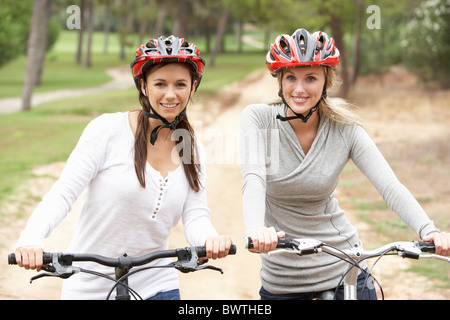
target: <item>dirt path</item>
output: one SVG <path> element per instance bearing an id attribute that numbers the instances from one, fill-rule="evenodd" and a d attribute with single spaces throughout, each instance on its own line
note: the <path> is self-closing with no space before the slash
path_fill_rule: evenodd
<path id="1" fill-rule="evenodd" d="M 196 103 L 189 112 L 197 133 L 202 138 L 208 153 L 208 200 L 214 224 L 220 233 L 230 234 L 239 248 L 238 255 L 212 263 L 223 268 L 224 274 L 208 271 L 180 275 L 182 295 L 183 299 L 258 299 L 259 281 L 259 257 L 244 250 L 242 245 L 243 225 L 241 205 L 241 180 L 237 148 L 240 112 L 247 104 L 270 101 L 276 95 L 275 80 L 264 70 L 249 75 L 245 80 L 226 87 L 216 97 Z M 358 84 L 358 90 L 351 95 L 352 101 L 361 106 L 361 110 L 375 139 L 386 153 L 400 179 L 404 178 L 414 194 L 423 195 L 434 193 L 433 201 L 426 204 L 434 219 L 444 222 L 448 221 L 448 211 L 450 194 L 449 171 L 450 150 L 448 145 L 450 114 L 445 102 L 450 98 L 449 91 L 439 91 L 432 95 L 410 83 L 411 79 L 397 70 L 394 74 L 394 83 L 401 83 L 405 86 L 393 91 L 391 86 L 379 86 L 374 84 L 377 80 L 366 79 Z M 387 259 L 376 268 L 376 275 L 381 280 L 386 299 L 450 299 L 450 291 L 433 289 L 431 282 L 412 273 L 405 273 L 401 271 L 410 264 L 405 260 Z M 2 264 L 0 266 L 0 299 L 58 299 L 61 279 L 40 280 L 29 286 L 28 280 L 32 273 Z M 72 211 L 46 242 L 48 250 L 63 251 L 71 239 L 80 205 L 78 201 Z M 42 176 L 27 183 L 28 198 L 41 197 L 55 180 L 50 175 L 57 177 L 64 164 L 59 163 L 37 169 L 36 173 Z M 0 248 L 0 256 L 7 257 L 27 219 L 9 221 L 2 226 L 2 244 Z M 357 185 L 341 192 L 345 198 L 348 193 L 377 200 L 377 195 L 358 174 L 345 176 Z M 347 213 L 356 223 L 368 248 L 375 246 L 382 239 L 367 225 L 356 220 L 351 206 L 346 205 Z M 172 231 L 171 247 L 186 246 L 181 225 Z M 433 157 L 431 173 L 420 166 L 414 166 L 424 155 L 423 148 L 429 157 Z M 419 119 L 414 117 L 417 111 L 433 107 L 434 112 Z M 35 203 L 27 203 L 22 212 L 30 212 Z M 409 152 L 412 142 L 416 142 L 413 152 Z M 438 217 L 444 211 L 446 216 Z M 422 152 L 416 151 L 421 146 Z"/>

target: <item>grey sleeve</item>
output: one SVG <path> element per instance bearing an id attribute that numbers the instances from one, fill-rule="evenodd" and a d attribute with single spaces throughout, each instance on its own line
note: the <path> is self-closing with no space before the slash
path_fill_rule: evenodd
<path id="1" fill-rule="evenodd" d="M 421 238 L 432 232 L 440 232 L 434 225 L 418 202 L 406 187 L 400 182 L 380 151 L 376 145 L 364 129 L 359 126 L 355 125 L 353 131 L 351 142 L 351 158 L 355 164 L 369 180 L 377 190 L 390 208 Z"/>
<path id="2" fill-rule="evenodd" d="M 266 150 L 264 132 L 264 125 L 260 114 L 254 110 L 255 106 L 249 105 L 243 112 L 241 118 L 241 128 L 239 144 L 240 163 L 241 167 L 242 181 L 243 212 L 245 229 L 246 233 L 254 229 L 264 227 L 266 187 Z"/>

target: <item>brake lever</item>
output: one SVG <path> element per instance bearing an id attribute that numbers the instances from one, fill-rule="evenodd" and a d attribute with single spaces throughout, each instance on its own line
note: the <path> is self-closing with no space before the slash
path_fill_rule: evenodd
<path id="1" fill-rule="evenodd" d="M 323 243 L 319 241 L 311 239 L 295 239 L 295 245 L 293 245 L 288 248 L 284 248 L 278 249 L 268 252 L 268 256 L 269 256 L 288 253 L 292 254 L 303 255 L 317 253 L 322 251 L 321 247 Z"/>
<path id="2" fill-rule="evenodd" d="M 217 267 L 210 265 L 203 265 L 208 262 L 208 259 L 203 259 L 205 260 L 199 262 L 199 258 L 194 247 L 190 251 L 190 257 L 186 256 L 188 255 L 179 256 L 177 261 L 170 263 L 169 265 L 184 273 L 192 272 L 205 269 L 209 269 L 219 271 L 223 274 L 223 270 Z"/>
<path id="3" fill-rule="evenodd" d="M 421 258 L 432 258 L 448 262 L 450 263 L 450 258 L 448 257 L 438 255 L 429 253 L 423 253 L 423 251 L 416 246 L 417 242 L 400 242 L 396 247 L 397 250 L 399 255 L 404 258 L 418 259 Z"/>
<path id="4" fill-rule="evenodd" d="M 63 279 L 67 279 L 68 278 L 79 271 L 77 268 L 70 267 L 69 269 L 68 267 L 68 271 L 62 273 L 55 271 L 41 273 L 37 275 L 30 278 L 30 283 L 31 283 L 35 280 L 45 277 L 58 277 Z"/>
<path id="5" fill-rule="evenodd" d="M 222 274 L 224 273 L 222 269 L 218 267 L 211 265 L 206 265 L 202 266 L 197 266 L 196 269 L 197 270 L 212 269 L 210 270 L 218 271 Z"/>
<path id="6" fill-rule="evenodd" d="M 296 249 L 298 248 L 294 248 L 290 249 L 278 249 L 271 251 L 267 253 L 269 257 L 273 255 L 286 254 L 284 253 L 295 254 L 301 254 L 302 252 L 303 251 Z"/>
<path id="7" fill-rule="evenodd" d="M 38 278 L 49 277 L 60 277 L 60 275 L 56 273 L 54 273 L 44 272 L 30 278 L 30 283 L 31 283 L 35 280 L 40 279 Z"/>
<path id="8" fill-rule="evenodd" d="M 397 250 L 399 256 L 403 258 L 419 259 L 422 253 L 420 249 L 415 246 L 413 242 L 400 242 L 396 245 L 395 246 L 395 250 Z"/>
<path id="9" fill-rule="evenodd" d="M 79 272 L 81 270 L 77 267 L 73 267 L 72 265 L 62 265 L 59 261 L 59 255 L 54 255 L 53 258 L 52 263 L 42 267 L 41 269 L 48 272 L 41 273 L 37 275 L 30 278 L 30 283 L 31 283 L 35 280 L 45 277 L 58 277 L 63 279 L 67 279 L 68 278 L 74 274 Z"/>

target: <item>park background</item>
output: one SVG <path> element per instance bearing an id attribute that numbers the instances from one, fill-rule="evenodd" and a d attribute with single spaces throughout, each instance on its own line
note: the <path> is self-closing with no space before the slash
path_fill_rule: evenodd
<path id="1" fill-rule="evenodd" d="M 265 57 L 269 44 L 281 33 L 291 34 L 300 26 L 310 31 L 323 30 L 333 37 L 341 53 L 342 62 L 337 70 L 342 84 L 331 93 L 353 102 L 367 124 L 369 132 L 401 180 L 413 193 L 440 229 L 449 231 L 450 183 L 449 37 L 450 3 L 443 0 L 320 1 L 316 0 L 241 0 L 237 1 L 185 0 L 81 0 L 77 1 L 59 0 L 0 0 L 0 231 L 1 237 L 0 250 L 5 262 L 0 264 L 0 299 L 58 299 L 61 279 L 44 279 L 30 285 L 28 280 L 32 273 L 6 264 L 6 255 L 14 249 L 14 244 L 30 213 L 57 178 L 86 124 L 102 113 L 138 109 L 137 95 L 129 68 L 136 48 L 150 38 L 173 34 L 184 37 L 198 46 L 207 64 L 200 88 L 188 113 L 197 126 L 208 153 L 208 198 L 213 222 L 220 233 L 230 234 L 238 247 L 238 255 L 213 263 L 224 268 L 224 275 L 217 275 L 211 271 L 180 275 L 183 299 L 257 299 L 259 287 L 259 257 L 244 250 L 242 245 L 243 225 L 240 193 L 241 183 L 237 147 L 240 112 L 250 103 L 266 102 L 276 98 L 276 83 L 265 68 Z M 341 205 L 358 228 L 366 248 L 373 248 L 390 241 L 416 239 L 416 235 L 409 230 L 386 205 L 364 176 L 350 162 L 343 173 L 337 190 Z M 449 266 L 441 262 L 423 261 L 416 262 L 388 258 L 375 269 L 387 299 L 449 299 Z M 75 226 L 79 202 L 48 240 L 47 250 L 64 251 Z M 171 247 L 186 246 L 181 225 L 172 231 Z M 76 29 L 77 9 L 80 13 L 80 28 Z"/>

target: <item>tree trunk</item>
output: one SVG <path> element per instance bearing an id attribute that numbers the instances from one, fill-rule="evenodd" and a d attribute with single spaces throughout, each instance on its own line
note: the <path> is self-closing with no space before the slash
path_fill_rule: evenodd
<path id="1" fill-rule="evenodd" d="M 75 63 L 80 65 L 82 61 L 82 56 L 83 38 L 84 24 L 85 0 L 80 0 L 80 28 L 78 31 L 78 42 L 76 58 Z"/>
<path id="2" fill-rule="evenodd" d="M 360 49 L 361 29 L 361 25 L 360 23 L 357 27 L 356 33 L 354 37 L 353 48 L 353 64 L 352 73 L 351 77 L 349 81 L 351 85 L 355 84 L 359 72 L 360 60 Z"/>
<path id="3" fill-rule="evenodd" d="M 211 17 L 208 17 L 206 20 L 205 37 L 205 42 L 206 52 L 209 53 L 211 52 Z"/>
<path id="4" fill-rule="evenodd" d="M 158 16 L 154 32 L 154 34 L 153 38 L 157 38 L 163 35 L 164 33 L 164 26 L 166 18 L 168 14 L 168 3 L 165 1 L 161 1 L 158 7 Z"/>
<path id="5" fill-rule="evenodd" d="M 330 24 L 335 42 L 337 48 L 339 49 L 341 58 L 340 67 L 339 66 L 340 71 L 339 73 L 342 83 L 340 87 L 339 86 L 339 91 L 338 95 L 343 98 L 347 96 L 349 89 L 349 83 L 348 66 L 346 56 L 346 52 L 344 44 L 343 36 L 343 32 L 341 26 L 341 21 L 339 17 L 333 15 L 330 20 Z"/>
<path id="6" fill-rule="evenodd" d="M 104 30 L 104 38 L 103 53 L 108 53 L 109 36 L 110 32 L 111 24 L 111 2 L 112 1 L 108 0 L 105 5 L 105 11 Z"/>
<path id="7" fill-rule="evenodd" d="M 217 56 L 223 49 L 222 45 L 224 40 L 227 26 L 228 18 L 230 14 L 230 9 L 226 8 L 223 13 L 221 19 L 219 20 L 216 38 L 215 46 L 212 53 L 211 54 L 209 63 L 208 63 L 210 67 L 213 67 L 215 63 L 215 60 Z"/>
<path id="8" fill-rule="evenodd" d="M 358 16 L 355 27 L 355 32 L 353 44 L 353 64 L 351 77 L 349 80 L 350 85 L 356 84 L 355 83 L 359 73 L 360 61 L 360 46 L 362 27 L 362 17 L 364 17 L 364 5 L 361 0 L 357 2 L 358 10 Z"/>
<path id="9" fill-rule="evenodd" d="M 236 29 L 236 40 L 238 44 L 238 48 L 237 49 L 238 53 L 242 53 L 243 51 L 243 24 L 242 20 L 241 20 L 237 22 Z"/>
<path id="10" fill-rule="evenodd" d="M 148 18 L 144 15 L 139 20 L 139 44 L 146 43 L 147 39 L 148 22 Z M 144 0 L 143 3 L 142 11 L 145 12 L 148 6 L 150 5 L 149 0 Z"/>
<path id="11" fill-rule="evenodd" d="M 87 7 L 87 11 L 88 17 L 87 21 L 88 25 L 88 38 L 86 56 L 84 67 L 87 68 L 91 67 L 92 64 L 91 59 L 91 48 L 93 32 L 93 25 L 94 7 L 93 0 L 88 0 Z"/>
<path id="12" fill-rule="evenodd" d="M 39 41 L 40 26 L 42 18 L 42 13 L 48 0 L 34 0 L 33 9 L 32 19 L 28 41 L 27 46 L 27 60 L 26 71 L 24 80 L 24 84 L 22 96 L 22 110 L 27 110 L 31 109 L 31 102 L 33 89 L 36 82 L 36 78 L 38 69 L 38 65 Z"/>
<path id="13" fill-rule="evenodd" d="M 177 10 L 175 10 L 174 25 L 173 24 L 172 34 L 178 37 L 182 37 L 185 38 L 189 35 L 188 34 L 189 14 L 190 10 L 189 4 L 187 0 L 178 0 L 177 3 Z"/>
<path id="14" fill-rule="evenodd" d="M 39 38 L 38 40 L 40 44 L 39 49 L 37 60 L 38 61 L 37 66 L 37 70 L 35 82 L 35 86 L 39 86 L 41 84 L 42 72 L 45 62 L 45 57 L 47 50 L 48 45 L 49 29 L 49 25 L 51 17 L 51 1 L 46 0 L 44 5 L 43 12 L 41 12 L 42 17 L 41 28 L 39 32 Z"/>
<path id="15" fill-rule="evenodd" d="M 133 31 L 133 17 L 134 19 L 133 10 L 133 2 L 129 0 L 125 0 L 123 10 L 124 8 L 125 12 L 123 12 L 124 25 L 121 29 L 119 33 L 120 37 L 120 47 L 121 45 L 119 57 L 121 61 L 125 59 L 125 48 L 127 44 L 127 35 L 131 34 Z"/>

